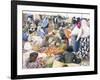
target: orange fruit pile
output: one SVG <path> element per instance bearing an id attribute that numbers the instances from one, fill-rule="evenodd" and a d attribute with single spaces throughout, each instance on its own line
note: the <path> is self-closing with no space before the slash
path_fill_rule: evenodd
<path id="1" fill-rule="evenodd" d="M 49 56 L 60 54 L 61 54 L 65 51 L 64 50 L 58 47 L 49 47 L 43 52 L 45 53 Z"/>

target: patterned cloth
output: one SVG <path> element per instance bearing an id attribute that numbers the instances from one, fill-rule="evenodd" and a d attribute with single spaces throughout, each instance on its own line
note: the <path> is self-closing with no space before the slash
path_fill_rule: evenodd
<path id="1" fill-rule="evenodd" d="M 46 66 L 45 63 L 42 58 L 37 58 L 35 62 L 29 62 L 29 59 L 26 63 L 26 67 L 29 68 L 44 68 Z"/>
<path id="2" fill-rule="evenodd" d="M 86 38 L 81 38 L 80 41 L 80 47 L 78 53 L 79 57 L 82 59 L 86 58 L 84 59 L 89 58 L 90 46 L 90 37 L 84 37 Z"/>

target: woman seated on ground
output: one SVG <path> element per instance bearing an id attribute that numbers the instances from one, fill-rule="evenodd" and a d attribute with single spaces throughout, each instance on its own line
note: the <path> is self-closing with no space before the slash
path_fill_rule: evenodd
<path id="1" fill-rule="evenodd" d="M 31 53 L 30 54 L 30 55 L 27 61 L 26 62 L 26 67 L 29 68 L 44 68 L 45 67 L 45 63 L 42 58 L 43 57 L 38 58 L 38 53 L 37 52 L 33 52 Z"/>

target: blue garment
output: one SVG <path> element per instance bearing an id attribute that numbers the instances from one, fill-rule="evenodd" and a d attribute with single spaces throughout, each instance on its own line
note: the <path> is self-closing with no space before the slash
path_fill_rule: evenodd
<path id="1" fill-rule="evenodd" d="M 73 34 L 72 39 L 73 51 L 76 52 L 78 52 L 80 44 L 80 38 L 77 42 L 76 40 L 77 36 L 74 36 Z"/>
<path id="2" fill-rule="evenodd" d="M 43 29 L 46 35 L 47 33 L 48 35 L 48 28 L 43 28 Z"/>
<path id="3" fill-rule="evenodd" d="M 48 22 L 49 24 L 48 18 L 44 18 L 42 21 L 41 27 L 42 25 L 43 28 L 47 28 L 48 26 Z"/>
<path id="4" fill-rule="evenodd" d="M 45 34 L 46 33 L 42 30 L 44 29 L 41 29 L 37 30 L 38 37 L 39 36 L 42 38 L 44 38 Z"/>
<path id="5" fill-rule="evenodd" d="M 48 34 L 48 26 L 49 22 L 48 18 L 44 18 L 41 22 L 41 26 L 45 33 L 46 34 Z"/>
<path id="6" fill-rule="evenodd" d="M 25 41 L 29 40 L 28 39 L 28 35 L 29 37 L 28 32 L 22 32 L 22 39 Z"/>

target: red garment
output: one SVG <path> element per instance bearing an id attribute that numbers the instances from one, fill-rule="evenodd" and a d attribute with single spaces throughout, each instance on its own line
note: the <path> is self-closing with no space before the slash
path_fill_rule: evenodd
<path id="1" fill-rule="evenodd" d="M 80 30 L 81 24 L 81 22 L 78 22 L 77 25 L 77 26 Z"/>

